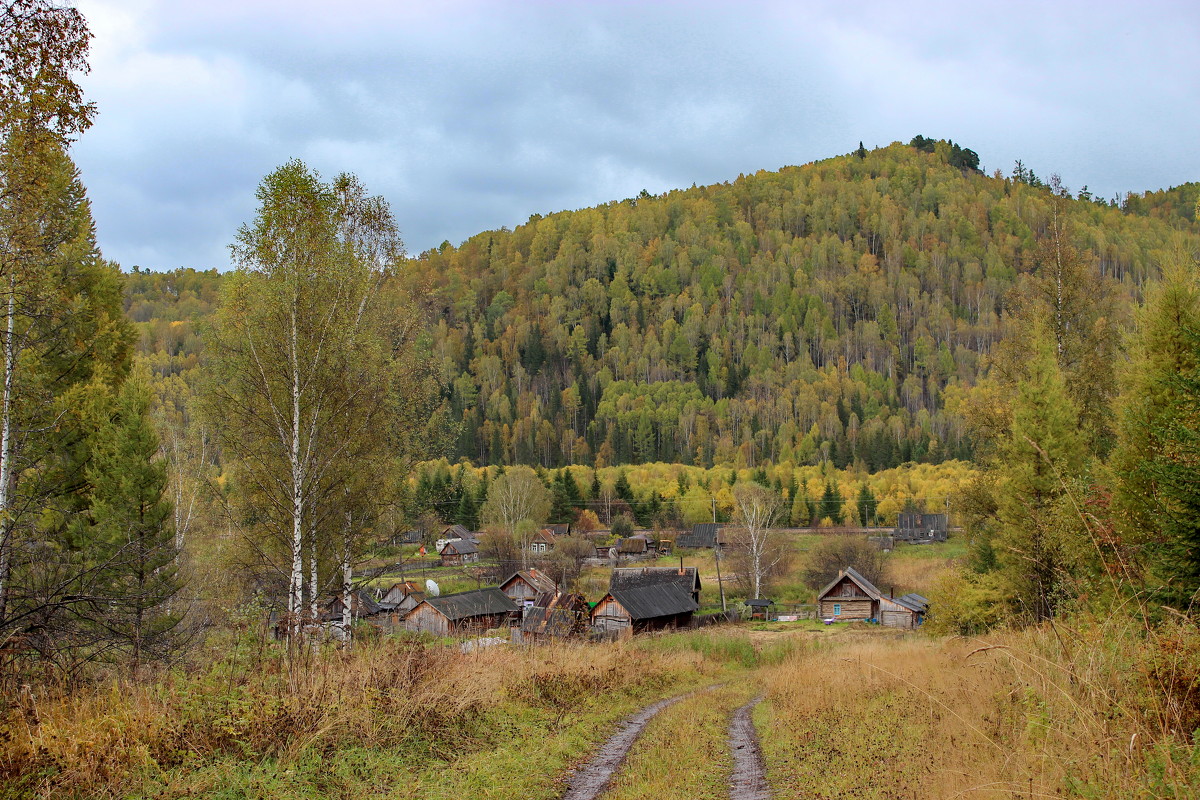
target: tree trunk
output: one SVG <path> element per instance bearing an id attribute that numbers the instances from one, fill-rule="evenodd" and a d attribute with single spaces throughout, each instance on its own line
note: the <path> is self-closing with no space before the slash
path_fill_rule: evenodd
<path id="1" fill-rule="evenodd" d="M 12 500 L 10 491 L 12 482 L 12 423 L 13 385 L 16 366 L 15 359 L 15 300 L 16 286 L 15 277 L 10 277 L 9 294 L 6 310 L 6 333 L 4 347 L 4 383 L 2 403 L 0 407 L 0 624 L 6 619 L 6 602 L 11 565 L 11 539 L 14 525 L 11 516 Z"/>
<path id="2" fill-rule="evenodd" d="M 346 512 L 346 526 L 343 543 L 342 560 L 342 582 L 341 591 L 343 608 L 342 613 L 342 626 L 344 634 L 344 647 L 350 649 L 352 642 L 351 636 L 352 614 L 351 604 L 352 598 L 351 541 L 352 532 L 351 527 L 351 513 Z"/>
<path id="3" fill-rule="evenodd" d="M 297 639 L 302 631 L 300 619 L 303 612 L 303 514 L 304 510 L 303 493 L 304 476 L 301 461 L 300 434 L 300 381 L 297 357 L 297 330 L 295 318 L 293 313 L 291 332 L 291 387 L 292 403 L 290 463 L 292 482 L 291 488 L 292 496 L 292 561 L 289 592 L 289 613 L 291 617 L 290 636 Z"/>

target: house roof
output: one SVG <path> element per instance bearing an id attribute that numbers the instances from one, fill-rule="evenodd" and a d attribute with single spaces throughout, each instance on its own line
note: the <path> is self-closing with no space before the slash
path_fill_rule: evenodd
<path id="1" fill-rule="evenodd" d="M 353 614 L 362 617 L 371 616 L 387 609 L 375 600 L 364 590 L 358 589 L 351 592 L 351 609 Z M 342 608 L 342 595 L 338 593 L 325 604 L 331 614 L 340 615 Z"/>
<path id="2" fill-rule="evenodd" d="M 568 523 L 563 523 L 559 524 L 550 524 L 544 527 L 555 535 L 560 536 L 569 535 L 571 525 Z"/>
<path id="3" fill-rule="evenodd" d="M 638 554 L 647 552 L 647 539 L 636 537 L 629 537 L 620 540 L 617 546 L 619 553 Z"/>
<path id="4" fill-rule="evenodd" d="M 630 615 L 633 621 L 696 611 L 700 607 L 691 594 L 680 583 L 661 582 L 655 584 L 635 585 L 622 588 L 612 588 L 609 593 Z"/>
<path id="5" fill-rule="evenodd" d="M 701 523 L 695 525 L 691 532 L 686 532 L 679 535 L 675 543 L 677 547 L 694 548 L 716 548 L 718 541 L 718 535 L 722 527 L 719 523 Z"/>
<path id="6" fill-rule="evenodd" d="M 826 586 L 817 596 L 818 601 L 829 593 L 839 582 L 848 577 L 862 589 L 867 596 L 874 600 L 879 600 L 881 596 L 881 592 L 869 581 L 859 573 L 852 567 L 848 567 Z"/>
<path id="7" fill-rule="evenodd" d="M 554 532 L 548 528 L 544 528 L 539 530 L 532 536 L 530 541 L 541 541 L 552 545 L 556 540 L 556 536 Z"/>
<path id="8" fill-rule="evenodd" d="M 480 552 L 474 542 L 466 539 L 449 541 L 444 545 L 441 551 L 441 555 L 451 554 L 466 555 Z"/>
<path id="9" fill-rule="evenodd" d="M 894 602 L 903 606 L 915 612 L 923 614 L 928 610 L 929 604 L 929 600 L 915 593 L 910 593 L 898 598 L 894 599 Z"/>
<path id="10" fill-rule="evenodd" d="M 428 604 L 448 619 L 452 621 L 478 616 L 503 614 L 517 611 L 517 606 L 497 586 L 435 597 L 426 597 L 423 602 L 406 614 L 406 618 L 414 613 L 420 605 Z"/>
<path id="11" fill-rule="evenodd" d="M 442 532 L 442 537 L 450 539 L 458 538 L 461 539 L 474 539 L 475 535 L 461 524 L 455 524 L 445 528 Z"/>
<path id="12" fill-rule="evenodd" d="M 555 592 L 557 586 L 552 578 L 536 569 L 531 569 L 516 572 L 498 585 L 501 591 L 518 579 L 524 582 L 538 593 Z"/>
<path id="13" fill-rule="evenodd" d="M 610 580 L 610 591 L 669 583 L 680 585 L 688 594 L 699 593 L 702 587 L 697 567 L 630 567 L 614 569 Z"/>
<path id="14" fill-rule="evenodd" d="M 575 632 L 578 628 L 582 617 L 591 609 L 582 595 L 568 593 L 560 594 L 545 593 L 539 596 L 534 606 L 527 608 L 520 625 L 522 632 L 555 636 L 565 636 Z"/>

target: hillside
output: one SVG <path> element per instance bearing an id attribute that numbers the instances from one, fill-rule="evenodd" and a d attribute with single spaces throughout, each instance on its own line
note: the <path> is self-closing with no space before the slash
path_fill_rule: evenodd
<path id="1" fill-rule="evenodd" d="M 1158 254 L 1174 246 L 1200 244 L 1194 209 L 1200 183 L 1126 197 L 1119 206 L 1089 197 L 1060 198 L 1023 167 L 1007 178 L 985 176 L 956 159 L 948 144 L 922 140 L 923 150 L 902 144 L 706 186 L 533 218 L 515 229 L 479 233 L 456 248 L 447 243 L 412 260 L 407 275 L 416 288 L 430 293 L 433 342 L 449 413 L 462 427 L 450 457 L 468 457 L 476 463 L 614 464 L 658 461 L 753 466 L 764 460 L 884 469 L 906 462 L 970 457 L 971 447 L 959 419 L 944 408 L 947 388 L 974 383 L 1003 330 L 1006 295 L 1035 266 L 1032 253 L 1057 204 L 1069 234 L 1131 303 L 1155 271 Z M 221 277 L 214 272 L 179 271 L 128 275 L 126 308 L 142 333 L 141 346 L 157 374 L 191 376 L 200 347 L 200 323 L 213 307 Z"/>
<path id="2" fill-rule="evenodd" d="M 481 233 L 456 248 L 448 244 L 419 256 L 412 274 L 432 285 L 438 313 L 435 344 L 455 416 L 463 423 L 457 454 L 482 463 L 623 463 L 661 460 L 700 464 L 831 460 L 838 467 L 855 462 L 874 470 L 910 460 L 937 461 L 971 455 L 961 424 L 943 405 L 947 387 L 973 383 L 1003 331 L 1006 294 L 1032 268 L 1035 243 L 1046 232 L 1056 201 L 1067 232 L 1131 301 L 1156 270 L 1156 254 L 1179 240 L 1198 243 L 1193 211 L 1199 185 L 1129 197 L 1119 206 L 1089 198 L 1058 197 L 1027 169 L 1005 179 L 954 166 L 950 144 L 921 141 L 928 153 L 902 144 L 706 186 L 538 217 L 515 229 Z"/>

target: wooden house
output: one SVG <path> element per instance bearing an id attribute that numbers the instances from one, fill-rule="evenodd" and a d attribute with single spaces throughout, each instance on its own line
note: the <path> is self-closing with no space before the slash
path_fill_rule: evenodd
<path id="1" fill-rule="evenodd" d="M 614 546 L 619 557 L 628 557 L 645 555 L 650 552 L 649 543 L 646 538 L 635 536 L 620 539 Z"/>
<path id="2" fill-rule="evenodd" d="M 454 524 L 443 529 L 440 538 L 449 541 L 457 539 L 468 540 L 478 542 L 478 535 L 470 531 L 460 524 Z"/>
<path id="3" fill-rule="evenodd" d="M 638 632 L 690 626 L 694 612 L 699 609 L 700 578 L 695 568 L 615 568 L 611 579 L 609 591 L 597 604 L 591 614 L 591 625 L 600 632 L 610 632 L 625 629 Z"/>
<path id="4" fill-rule="evenodd" d="M 395 584 L 379 599 L 379 605 L 388 611 L 402 615 L 420 603 L 424 598 L 424 593 L 413 581 L 405 581 Z"/>
<path id="5" fill-rule="evenodd" d="M 850 566 L 843 571 L 817 595 L 818 615 L 821 619 L 830 619 L 840 621 L 878 619 L 880 592 L 873 584 Z"/>
<path id="6" fill-rule="evenodd" d="M 553 531 L 548 528 L 544 528 L 537 531 L 530 540 L 529 546 L 530 552 L 543 554 L 552 551 L 554 548 L 557 536 Z"/>
<path id="7" fill-rule="evenodd" d="M 899 599 L 886 596 L 856 570 L 848 567 L 817 595 L 818 615 L 821 619 L 842 621 L 855 620 L 873 620 L 889 627 L 912 629 L 922 623 L 928 608 L 928 601 L 919 595 L 906 595 Z"/>
<path id="8" fill-rule="evenodd" d="M 557 537 L 571 535 L 571 523 L 557 523 L 555 524 L 548 524 L 544 528 Z"/>
<path id="9" fill-rule="evenodd" d="M 474 542 L 464 539 L 448 541 L 439 552 L 443 566 L 462 566 L 466 564 L 478 562 L 479 558 L 479 551 L 477 546 Z"/>
<path id="10" fill-rule="evenodd" d="M 444 636 L 476 635 L 490 629 L 501 627 L 514 617 L 518 609 L 511 599 L 496 587 L 433 597 L 427 597 L 402 617 L 406 630 L 426 632 Z"/>
<path id="11" fill-rule="evenodd" d="M 557 586 L 553 579 L 536 569 L 532 568 L 528 570 L 518 571 L 499 584 L 499 589 L 505 593 L 518 607 L 531 606 L 539 596 L 548 593 L 553 594 L 557 592 Z"/>
<path id="12" fill-rule="evenodd" d="M 523 609 L 523 614 L 519 628 L 521 641 L 530 644 L 557 639 L 581 636 L 585 633 L 590 623 L 590 607 L 583 595 L 570 593 L 547 592 L 539 596 L 533 604 Z"/>

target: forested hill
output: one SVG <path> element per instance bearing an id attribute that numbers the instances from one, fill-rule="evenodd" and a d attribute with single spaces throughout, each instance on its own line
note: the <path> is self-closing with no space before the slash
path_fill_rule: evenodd
<path id="1" fill-rule="evenodd" d="M 919 147 L 899 144 L 712 185 L 533 218 L 519 228 L 481 233 L 456 248 L 447 244 L 416 259 L 413 275 L 432 282 L 439 314 L 434 339 L 454 416 L 463 422 L 457 454 L 484 463 L 744 462 L 831 459 L 838 467 L 857 460 L 873 470 L 909 460 L 939 460 L 970 455 L 959 420 L 943 408 L 947 386 L 973 382 L 1001 332 L 1007 292 L 1034 266 L 1036 243 L 1049 227 L 1055 203 L 1070 240 L 1095 256 L 1095 268 L 1122 284 L 1124 298 L 1135 298 L 1163 251 L 1180 244 L 1194 250 L 1198 240 L 1194 211 L 1200 183 L 1127 197 L 1119 206 L 1090 198 L 1059 196 L 1020 164 L 1009 178 L 980 174 L 948 143 L 922 140 Z"/>
<path id="2" fill-rule="evenodd" d="M 456 453 L 480 463 L 613 463 L 664 460 L 699 464 L 830 459 L 840 467 L 857 460 L 870 469 L 970 455 L 958 419 L 943 409 L 946 387 L 974 381 L 1000 332 L 1006 294 L 1034 264 L 1035 245 L 1051 220 L 1053 194 L 1037 177 L 1020 165 L 1009 178 L 986 177 L 948 143 L 914 139 L 919 148 L 901 144 L 718 184 L 534 218 L 514 231 L 491 231 L 423 254 L 409 265 L 412 280 L 431 283 L 435 329 L 431 348 L 441 367 L 448 413 L 462 422 Z M 1070 238 L 1095 256 L 1095 267 L 1123 284 L 1125 299 L 1134 299 L 1166 248 L 1200 248 L 1200 232 L 1194 218 L 1200 183 L 1127 197 L 1118 205 L 1081 197 L 1057 201 Z M 180 270 L 127 275 L 126 309 L 142 333 L 141 347 L 159 377 L 160 394 L 181 407 L 197 363 L 199 323 L 216 303 L 220 274 Z"/>

